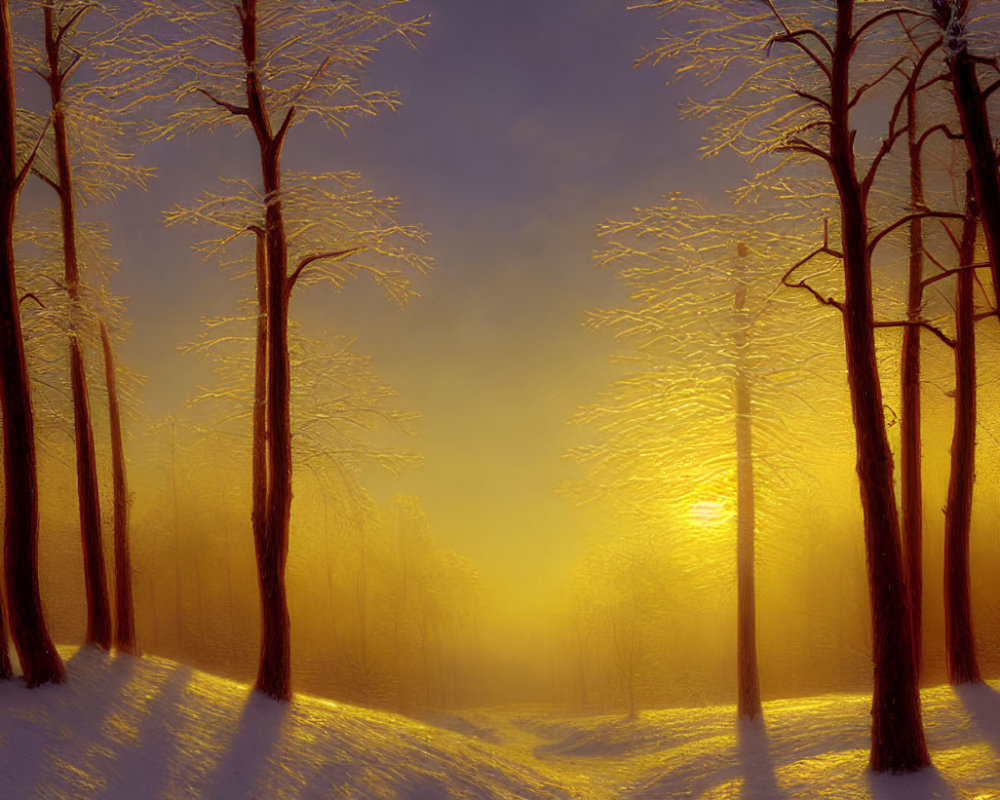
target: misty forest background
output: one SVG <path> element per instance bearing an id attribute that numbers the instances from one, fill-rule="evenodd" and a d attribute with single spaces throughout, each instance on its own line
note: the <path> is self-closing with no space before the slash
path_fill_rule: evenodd
<path id="1" fill-rule="evenodd" d="M 756 635 L 761 694 L 766 699 L 871 688 L 872 650 L 865 547 L 841 316 L 820 299 L 844 295 L 836 257 L 826 251 L 807 265 L 812 294 L 785 271 L 826 242 L 840 242 L 840 209 L 826 166 L 788 143 L 815 134 L 811 88 L 785 78 L 808 61 L 776 41 L 766 4 L 741 17 L 726 3 L 657 3 L 621 14 L 642 17 L 650 49 L 642 66 L 694 96 L 688 117 L 733 175 L 730 194 L 668 185 L 587 224 L 597 267 L 610 279 L 607 302 L 578 310 L 592 340 L 592 368 L 606 389 L 580 396 L 552 441 L 566 444 L 559 503 L 580 504 L 596 533 L 572 535 L 545 581 L 499 573 L 463 554 L 462 540 L 438 535 L 420 497 L 405 491 L 405 475 L 421 468 L 421 413 L 396 395 L 356 332 L 339 324 L 337 309 L 423 302 L 418 295 L 436 253 L 417 207 L 370 190 L 356 172 L 308 171 L 309 153 L 295 148 L 299 125 L 334 148 L 407 100 L 368 83 L 369 61 L 394 48 L 420 47 L 435 25 L 420 2 L 357 4 L 371 19 L 344 33 L 336 67 L 346 78 L 289 129 L 284 201 L 292 251 L 347 253 L 305 269 L 290 310 L 292 500 L 287 573 L 293 687 L 298 691 L 399 711 L 542 701 L 579 713 L 735 702 L 736 689 L 736 385 L 750 386 L 756 509 Z M 66 2 L 12 2 L 21 160 L 42 140 L 15 219 L 17 277 L 36 424 L 40 507 L 39 574 L 49 632 L 57 644 L 81 643 L 88 628 L 66 331 L 78 330 L 84 353 L 99 482 L 104 561 L 112 574 L 113 476 L 101 319 L 117 349 L 127 459 L 132 581 L 138 648 L 248 682 L 258 669 L 260 605 L 251 516 L 257 239 L 263 195 L 251 132 L 236 139 L 226 107 L 239 98 L 199 92 L 198 80 L 240 83 L 241 67 L 223 61 L 236 28 L 191 48 L 201 21 L 181 3 L 85 4 Z M 923 686 L 945 682 L 944 541 L 955 405 L 955 312 L 956 252 L 966 206 L 966 145 L 939 133 L 925 142 L 923 199 L 913 207 L 905 134 L 883 158 L 870 209 L 873 232 L 917 208 L 946 210 L 950 218 L 922 220 L 926 275 L 949 273 L 925 285 L 918 316 L 942 335 L 921 331 Z M 123 275 L 142 269 L 143 243 L 110 210 L 142 191 L 154 197 L 177 163 L 197 166 L 179 204 L 160 207 L 158 216 L 200 269 L 226 275 L 210 292 L 217 306 L 194 337 L 160 336 L 180 350 L 200 386 L 167 413 L 152 414 L 143 358 L 130 349 L 130 298 L 115 296 Z M 1000 480 L 1000 344 L 988 271 L 977 271 L 975 492 L 968 543 L 978 663 L 985 677 L 1000 675 Z M 879 79 L 854 115 L 861 164 L 885 141 L 889 115 L 935 27 L 889 20 L 856 58 L 855 86 Z M 72 313 L 66 291 L 48 94 L 43 13 L 48 7 L 67 27 L 65 111 L 77 190 L 82 299 Z M 908 239 L 902 226 L 872 251 L 876 318 L 907 320 Z M 886 422 L 898 474 L 901 442 L 901 358 L 905 324 L 875 331 Z M 959 124 L 947 86 L 941 81 L 921 91 L 911 130 Z M 980 51 L 995 54 L 1000 24 L 982 2 L 968 26 Z M 703 17 L 729 26 L 742 59 L 685 32 L 705 27 Z M 792 18 L 829 32 L 833 17 L 824 4 L 777 4 Z M 242 174 L 217 174 L 215 156 L 230 146 L 246 166 Z M 275 39 L 308 22 L 310 3 L 286 3 L 302 12 Z M 747 91 L 764 107 L 759 117 L 746 116 Z M 733 167 L 732 152 L 756 158 L 752 167 Z M 702 62 L 677 41 L 699 42 Z M 223 67 L 203 59 L 217 45 Z M 182 73 L 201 57 L 202 75 Z M 533 408 L 516 409 L 530 429 Z M 732 71 L 702 87 L 727 62 Z M 975 261 L 988 258 L 981 234 Z M 930 58 L 927 80 L 943 67 Z"/>

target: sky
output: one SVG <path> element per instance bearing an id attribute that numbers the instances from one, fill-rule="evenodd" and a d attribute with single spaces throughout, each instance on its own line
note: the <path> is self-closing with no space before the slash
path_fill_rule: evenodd
<path id="1" fill-rule="evenodd" d="M 724 180 L 727 166 L 698 161 L 699 128 L 676 118 L 685 87 L 667 85 L 668 69 L 633 65 L 659 29 L 655 14 L 608 0 L 411 0 L 412 12 L 432 15 L 428 35 L 413 48 L 390 42 L 371 65 L 371 85 L 401 91 L 402 109 L 356 123 L 347 136 L 305 125 L 293 129 L 285 150 L 285 168 L 357 169 L 376 194 L 399 196 L 403 220 L 427 227 L 434 270 L 416 282 L 420 297 L 401 310 L 382 300 L 373 288 L 355 283 L 338 295 L 318 286 L 293 298 L 292 315 L 327 322 L 331 330 L 358 336 L 357 350 L 372 355 L 377 373 L 399 391 L 399 406 L 422 415 L 412 445 L 424 463 L 398 477 L 373 473 L 365 482 L 381 501 L 397 493 L 420 495 L 435 534 L 444 544 L 480 563 L 486 576 L 529 587 L 547 581 L 608 522 L 555 491 L 579 469 L 564 455 L 578 434 L 566 422 L 577 407 L 591 402 L 611 377 L 609 340 L 582 327 L 586 309 L 622 301 L 622 287 L 592 264 L 595 226 L 678 189 L 709 188 Z M 147 194 L 129 193 L 115 210 L 115 247 L 123 265 L 112 287 L 127 297 L 132 330 L 123 352 L 127 363 L 148 375 L 145 408 L 152 416 L 173 413 L 204 377 L 203 368 L 176 348 L 198 336 L 203 319 L 228 312 L 234 287 L 225 275 L 187 250 L 192 235 L 161 226 L 162 210 L 196 196 L 210 174 L 239 175 L 256 165 L 250 136 L 232 142 L 230 128 L 216 138 L 159 142 L 139 153 L 160 175 Z"/>

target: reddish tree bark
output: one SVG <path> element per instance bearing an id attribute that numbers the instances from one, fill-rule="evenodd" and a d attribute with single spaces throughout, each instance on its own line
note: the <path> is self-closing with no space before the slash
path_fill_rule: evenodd
<path id="1" fill-rule="evenodd" d="M 290 374 L 287 336 L 288 304 L 291 285 L 287 273 L 287 249 L 281 199 L 281 154 L 284 137 L 294 109 L 289 111 L 278 131 L 273 132 L 257 68 L 257 0 L 243 0 L 239 10 L 242 29 L 242 46 L 246 67 L 247 115 L 258 141 L 264 192 L 267 202 L 265 213 L 267 328 L 267 448 L 268 488 L 265 524 L 255 543 L 261 598 L 262 622 L 260 659 L 255 689 L 277 699 L 289 699 L 291 695 L 290 668 L 290 625 L 285 584 L 291 500 Z"/>
<path id="2" fill-rule="evenodd" d="M 909 226 L 907 321 L 914 323 L 904 328 L 901 361 L 901 491 L 903 546 L 912 623 L 915 667 L 919 681 L 922 658 L 922 536 L 921 405 L 920 382 L 921 373 L 920 328 L 916 323 L 920 318 L 922 302 L 923 242 L 921 219 L 912 219 Z M 925 208 L 921 159 L 921 142 L 917 134 L 916 103 L 915 87 L 911 85 L 907 100 L 907 132 L 910 172 L 910 200 L 913 213 Z"/>
<path id="3" fill-rule="evenodd" d="M 71 382 L 76 449 L 77 484 L 87 606 L 87 627 L 85 641 L 108 650 L 111 646 L 112 630 L 102 540 L 97 469 L 86 375 L 82 345 L 79 337 L 80 311 L 80 280 L 76 241 L 76 223 L 68 140 L 64 109 L 64 81 L 71 67 L 60 67 L 60 56 L 66 30 L 56 23 L 54 9 L 48 5 L 44 10 L 46 51 L 49 73 L 44 77 L 49 86 L 52 110 L 51 114 L 58 177 L 55 181 L 45 178 L 59 196 L 63 245 L 64 277 L 70 300 L 69 343 Z"/>
<path id="4" fill-rule="evenodd" d="M 746 287 L 738 274 L 734 303 L 739 325 L 734 340 L 737 356 L 734 384 L 737 472 L 737 605 L 738 717 L 742 719 L 754 719 L 762 714 L 757 656 L 755 596 L 755 515 L 754 470 L 752 450 L 752 408 L 750 387 L 745 368 L 745 360 L 749 323 L 744 307 Z M 741 244 L 739 255 L 746 255 Z"/>
<path id="5" fill-rule="evenodd" d="M 995 301 L 1000 309 L 1000 177 L 986 102 L 986 96 L 980 86 L 976 70 L 976 58 L 969 52 L 966 29 L 968 0 L 932 0 L 933 15 L 944 32 L 946 58 L 954 99 L 960 122 L 962 135 L 969 158 L 978 215 L 982 223 L 993 277 Z"/>
<path id="6" fill-rule="evenodd" d="M 946 636 L 949 681 L 953 684 L 981 681 L 977 658 L 973 631 L 969 563 L 969 538 L 975 465 L 975 437 L 977 421 L 976 399 L 975 315 L 973 298 L 975 279 L 972 268 L 957 272 L 956 308 L 955 372 L 956 376 L 954 429 L 951 453 L 951 470 L 945 519 L 945 562 L 944 585 Z M 969 266 L 974 262 L 977 220 L 971 199 L 972 185 L 964 224 L 960 255 L 960 266 Z"/>
<path id="7" fill-rule="evenodd" d="M 5 486 L 4 574 L 11 633 L 28 686 L 65 681 L 65 669 L 47 631 L 42 610 L 37 573 L 38 503 L 33 414 L 22 335 L 13 254 L 13 227 L 16 202 L 24 174 L 16 168 L 15 99 L 8 0 L 0 0 L 0 402 L 2 406 Z"/>
<path id="8" fill-rule="evenodd" d="M 848 379 L 856 437 L 858 474 L 864 521 L 866 554 L 872 621 L 874 673 L 870 767 L 877 772 L 905 772 L 918 770 L 930 763 L 923 730 L 914 658 L 912 621 L 908 605 L 895 496 L 892 457 L 886 433 L 880 380 L 876 360 L 868 225 L 864 193 L 857 177 L 849 110 L 849 69 L 855 45 L 853 37 L 854 0 L 837 0 L 836 29 L 831 65 L 830 142 L 829 161 L 840 199 L 845 292 L 842 314 L 844 325 Z"/>
<path id="9" fill-rule="evenodd" d="M 267 520 L 268 475 L 266 438 L 268 329 L 267 322 L 267 277 L 266 238 L 264 230 L 255 227 L 256 245 L 255 260 L 256 264 L 257 310 L 254 396 L 252 420 L 252 519 L 255 543 L 264 542 Z"/>
<path id="10" fill-rule="evenodd" d="M 109 411 L 109 424 L 111 437 L 114 507 L 114 570 L 115 614 L 114 645 L 116 649 L 135 655 L 141 654 L 136 639 L 135 631 L 129 532 L 129 501 L 116 373 L 113 351 L 105 322 L 101 320 L 100 327 Z"/>

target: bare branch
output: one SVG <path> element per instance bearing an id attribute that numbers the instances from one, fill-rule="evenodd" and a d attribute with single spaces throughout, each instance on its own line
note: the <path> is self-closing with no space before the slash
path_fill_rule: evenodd
<path id="1" fill-rule="evenodd" d="M 978 263 L 945 270 L 921 281 L 921 286 L 925 287 L 939 281 L 949 277 L 966 271 L 990 267 L 992 265 L 988 262 L 983 263 Z"/>
<path id="2" fill-rule="evenodd" d="M 303 258 L 293 273 L 287 279 L 286 288 L 286 292 L 290 293 L 304 268 L 310 264 L 318 260 L 336 260 L 364 249 L 363 247 L 356 247 L 345 250 L 317 253 Z"/>
<path id="3" fill-rule="evenodd" d="M 229 111 L 234 115 L 238 115 L 249 116 L 250 112 L 250 108 L 243 106 L 239 106 L 227 102 L 216 97 L 208 91 L 200 87 L 198 91 L 206 96 L 213 102 Z"/>
<path id="4" fill-rule="evenodd" d="M 827 152 L 816 146 L 798 137 L 793 137 L 787 140 L 787 144 L 781 146 L 775 149 L 778 151 L 802 152 L 816 156 L 831 164 L 831 156 Z"/>
<path id="5" fill-rule="evenodd" d="M 21 296 L 19 302 L 22 303 L 28 299 L 34 300 L 41 308 L 46 309 L 46 305 L 33 293 L 29 292 Z"/>
<path id="6" fill-rule="evenodd" d="M 55 46 L 57 50 L 61 45 L 62 39 L 82 16 L 92 9 L 97 7 L 97 3 L 90 3 L 84 5 L 77 9 L 67 22 L 60 28 L 55 40 Z"/>
<path id="7" fill-rule="evenodd" d="M 811 260 L 821 255 L 829 255 L 836 258 L 843 258 L 843 254 L 828 247 L 828 225 L 824 224 L 824 244 L 805 257 L 788 269 L 781 279 L 781 283 L 789 288 L 801 288 L 811 293 L 816 300 L 823 305 L 832 307 L 843 313 L 844 309 L 843 303 L 831 297 L 823 295 L 803 279 L 793 283 L 791 279 L 792 274 Z"/>
<path id="8" fill-rule="evenodd" d="M 942 331 L 932 324 L 924 320 L 902 320 L 900 321 L 877 321 L 872 324 L 876 328 L 905 327 L 917 327 L 926 329 L 931 332 L 945 344 L 951 348 L 955 348 L 955 342 Z"/>
<path id="9" fill-rule="evenodd" d="M 33 166 L 30 171 L 30 172 L 47 184 L 57 193 L 61 193 L 61 189 L 58 183 L 57 183 Z"/>
<path id="10" fill-rule="evenodd" d="M 954 219 L 964 219 L 965 215 L 958 212 L 937 212 L 928 210 L 908 214 L 888 226 L 872 238 L 868 246 L 869 255 L 874 252 L 876 246 L 883 238 L 893 231 L 913 220 L 925 218 Z"/>
<path id="11" fill-rule="evenodd" d="M 853 49 L 859 41 L 861 36 L 870 28 L 884 20 L 893 17 L 899 19 L 905 14 L 917 16 L 923 19 L 934 20 L 933 16 L 925 12 L 919 11 L 915 9 L 898 7 L 880 12 L 869 19 L 856 30 L 851 38 L 851 48 Z"/>
<path id="12" fill-rule="evenodd" d="M 29 174 L 38 151 L 51 123 L 51 118 L 48 117 L 25 163 L 16 178 L 14 184 L 15 192 L 19 192 Z"/>
<path id="13" fill-rule="evenodd" d="M 290 125 L 296 109 L 295 106 L 291 106 L 288 110 L 273 140 L 274 144 L 280 149 L 281 145 Z"/>
<path id="14" fill-rule="evenodd" d="M 817 31 L 813 29 L 804 29 L 790 32 L 782 19 L 778 17 L 782 24 L 786 29 L 786 33 L 774 35 L 764 50 L 768 51 L 772 43 L 779 43 L 790 42 L 794 44 L 808 56 L 822 71 L 829 81 L 833 79 L 829 66 L 802 41 L 803 36 L 814 36 L 832 57 L 832 48 L 827 40 Z"/>
<path id="15" fill-rule="evenodd" d="M 908 59 L 901 57 L 877 78 L 870 82 L 862 85 L 856 90 L 853 97 L 848 104 L 848 109 L 852 109 L 860 100 L 863 95 L 869 90 L 875 87 L 900 67 Z"/>
<path id="16" fill-rule="evenodd" d="M 918 139 L 916 144 L 918 148 L 922 147 L 926 139 L 935 132 L 941 131 L 948 139 L 957 140 L 963 139 L 962 135 L 954 132 L 950 129 L 946 123 L 939 123 L 925 130 Z"/>

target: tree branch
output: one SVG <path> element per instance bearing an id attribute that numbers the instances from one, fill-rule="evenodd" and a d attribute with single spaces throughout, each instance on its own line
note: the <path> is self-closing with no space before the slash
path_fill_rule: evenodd
<path id="1" fill-rule="evenodd" d="M 75 50 L 73 57 L 69 65 L 59 75 L 60 80 L 63 80 L 69 76 L 72 71 L 76 68 L 81 61 L 83 57 L 81 53 Z"/>
<path id="2" fill-rule="evenodd" d="M 826 152 L 820 148 L 798 137 L 793 137 L 787 140 L 787 144 L 777 147 L 778 151 L 802 152 L 816 156 L 831 164 L 831 156 Z"/>
<path id="3" fill-rule="evenodd" d="M 913 9 L 897 7 L 897 8 L 885 10 L 875 15 L 860 26 L 851 37 L 851 50 L 855 47 L 865 31 L 882 21 L 888 18 L 893 17 L 899 18 L 904 14 L 909 14 L 918 16 L 924 19 L 934 20 L 933 15 Z"/>
<path id="4" fill-rule="evenodd" d="M 14 181 L 14 187 L 15 193 L 20 191 L 32 167 L 35 158 L 43 140 L 51 123 L 51 117 L 48 117 L 38 137 L 28 158 Z"/>
<path id="5" fill-rule="evenodd" d="M 216 97 L 208 91 L 200 87 L 197 91 L 205 95 L 213 102 L 229 111 L 234 115 L 250 116 L 250 108 L 229 103 Z"/>
<path id="6" fill-rule="evenodd" d="M 47 308 L 43 302 L 33 293 L 28 292 L 20 297 L 19 303 L 23 303 L 25 300 L 30 299 L 34 300 L 41 308 L 45 309 Z"/>
<path id="7" fill-rule="evenodd" d="M 829 113 L 831 109 L 831 106 L 829 102 L 818 96 L 801 90 L 793 90 L 793 93 L 803 99 L 808 100 L 818 105 Z"/>
<path id="8" fill-rule="evenodd" d="M 781 283 L 788 288 L 799 288 L 808 291 L 817 301 L 823 305 L 832 307 L 843 313 L 844 311 L 843 303 L 829 296 L 825 297 L 803 279 L 794 283 L 790 282 L 792 274 L 815 257 L 824 254 L 843 259 L 843 254 L 828 247 L 828 226 L 824 223 L 824 244 L 792 266 L 781 278 Z"/>
<path id="9" fill-rule="evenodd" d="M 90 3 L 80 7 L 60 29 L 55 39 L 55 47 L 58 50 L 64 37 L 78 20 L 86 13 L 90 10 L 96 7 L 96 3 Z"/>
<path id="10" fill-rule="evenodd" d="M 57 183 L 33 166 L 30 171 L 30 172 L 47 184 L 55 191 L 59 194 L 61 194 L 61 189 L 58 183 Z"/>
<path id="11" fill-rule="evenodd" d="M 964 219 L 965 215 L 958 212 L 948 212 L 920 211 L 906 215 L 884 229 L 873 238 L 868 246 L 869 256 L 873 253 L 876 246 L 885 236 L 905 224 L 915 219 L 930 218 L 941 218 Z"/>
<path id="12" fill-rule="evenodd" d="M 848 110 L 852 109 L 860 100 L 864 93 L 876 86 L 891 74 L 908 59 L 902 57 L 887 69 L 876 79 L 859 87 L 855 92 L 853 97 L 848 104 Z"/>
<path id="13" fill-rule="evenodd" d="M 288 110 L 273 140 L 275 146 L 280 149 L 291 122 L 297 108 L 293 105 Z"/>
<path id="14" fill-rule="evenodd" d="M 877 321 L 872 324 L 876 328 L 903 327 L 917 327 L 927 329 L 940 339 L 943 343 L 954 349 L 956 343 L 942 331 L 938 328 L 925 320 L 902 320 L 900 321 Z"/>
<path id="15" fill-rule="evenodd" d="M 317 253 L 303 258 L 295 270 L 286 280 L 286 292 L 290 293 L 299 277 L 306 266 L 318 260 L 330 259 L 335 260 L 359 251 L 365 249 L 362 247 L 355 247 L 346 250 Z"/>
<path id="16" fill-rule="evenodd" d="M 925 131 L 918 139 L 916 143 L 918 148 L 922 148 L 925 141 L 929 136 L 938 131 L 943 132 L 948 139 L 959 140 L 963 138 L 961 134 L 953 133 L 946 123 L 938 123 Z"/>
<path id="17" fill-rule="evenodd" d="M 794 44 L 808 56 L 822 71 L 828 80 L 832 80 L 832 72 L 825 62 L 800 40 L 802 36 L 811 35 L 818 39 L 832 57 L 832 48 L 826 40 L 819 32 L 812 29 L 805 29 L 792 32 L 785 25 L 786 33 L 774 35 L 765 47 L 765 53 L 769 52 L 770 46 L 774 43 L 790 42 Z"/>
<path id="18" fill-rule="evenodd" d="M 992 265 L 988 262 L 983 262 L 945 270 L 921 281 L 921 287 L 925 287 L 946 278 L 966 271 L 989 267 Z"/>

